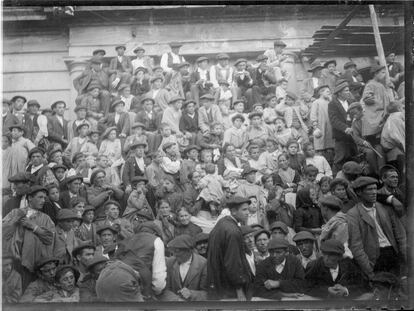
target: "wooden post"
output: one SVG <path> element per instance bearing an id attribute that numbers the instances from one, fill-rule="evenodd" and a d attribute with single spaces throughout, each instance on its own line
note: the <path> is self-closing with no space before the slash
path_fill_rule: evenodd
<path id="1" fill-rule="evenodd" d="M 387 66 L 386 65 L 385 53 L 384 52 L 381 38 L 380 36 L 378 23 L 377 16 L 375 10 L 374 5 L 369 5 L 369 9 L 372 23 L 375 40 L 377 52 L 378 53 L 379 61 L 381 66 L 385 66 L 386 72 L 386 86 L 390 82 L 390 78 Z"/>

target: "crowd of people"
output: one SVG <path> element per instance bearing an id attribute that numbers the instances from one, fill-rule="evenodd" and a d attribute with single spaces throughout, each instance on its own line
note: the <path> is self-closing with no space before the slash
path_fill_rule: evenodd
<path id="1" fill-rule="evenodd" d="M 2 243 L 3 301 L 7 303 L 62 302 L 239 300 L 346 299 L 405 299 L 407 267 L 405 180 L 404 69 L 390 50 L 386 66 L 372 65 L 370 80 L 364 81 L 352 60 L 339 69 L 335 59 L 322 63 L 316 60 L 310 64 L 309 76 L 294 93 L 289 89 L 294 78 L 286 65 L 289 55 L 284 42 L 276 40 L 274 47 L 257 56 L 256 62 L 240 58 L 231 64 L 229 55 L 220 52 L 214 59 L 202 56 L 190 65 L 180 53 L 181 43 L 171 42 L 171 52 L 163 53 L 158 67 L 141 46 L 134 49 L 135 59 L 125 56 L 125 45 L 115 46 L 117 55 L 107 62 L 105 50 L 95 50 L 86 69 L 72 82 L 78 93 L 74 107 L 75 118 L 66 120 L 67 103 L 60 100 L 43 109 L 47 104 L 18 95 L 10 100 L 3 98 L 2 191 L 3 202 Z"/>

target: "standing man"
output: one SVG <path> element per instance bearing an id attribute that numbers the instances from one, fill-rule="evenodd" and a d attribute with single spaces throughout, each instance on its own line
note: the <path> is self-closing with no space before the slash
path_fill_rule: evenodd
<path id="1" fill-rule="evenodd" d="M 340 79 L 346 80 L 350 86 L 350 90 L 354 99 L 354 100 L 359 101 L 361 97 L 362 92 L 364 85 L 365 85 L 361 75 L 358 73 L 357 69 L 357 65 L 353 62 L 348 62 L 344 64 L 344 73 L 341 75 Z"/>
<path id="2" fill-rule="evenodd" d="M 20 95 L 16 95 L 11 99 L 12 107 L 12 111 L 13 115 L 15 115 L 19 121 L 20 125 L 24 123 L 24 120 L 25 112 L 23 108 L 27 100 L 26 98 Z"/>
<path id="3" fill-rule="evenodd" d="M 18 118 L 12 113 L 11 108 L 11 101 L 7 100 L 8 99 L 3 99 L 3 108 L 2 112 L 3 118 L 3 134 L 7 134 L 10 133 L 9 127 L 20 123 Z"/>
<path id="4" fill-rule="evenodd" d="M 401 82 L 404 81 L 404 68 L 402 64 L 398 62 L 395 61 L 395 54 L 393 51 L 389 51 L 386 55 L 387 68 L 388 68 L 389 73 L 390 77 L 390 81 L 394 84 L 396 90 L 397 90 Z"/>
<path id="5" fill-rule="evenodd" d="M 169 45 L 171 49 L 171 51 L 163 54 L 160 61 L 160 65 L 166 73 L 167 72 L 171 72 L 173 67 L 173 64 L 179 64 L 185 62 L 185 60 L 183 56 L 179 54 L 180 49 L 183 45 L 177 42 L 171 42 Z"/>
<path id="6" fill-rule="evenodd" d="M 50 106 L 53 111 L 54 115 L 48 119 L 48 125 L 47 123 L 48 131 L 48 138 L 52 143 L 56 143 L 60 144 L 65 149 L 69 141 L 68 140 L 68 121 L 64 118 L 64 114 L 66 107 L 66 103 L 63 101 L 57 101 Z"/>
<path id="7" fill-rule="evenodd" d="M 334 167 L 333 167 L 335 174 L 339 171 L 344 163 L 350 160 L 357 152 L 357 148 L 352 136 L 351 119 L 347 113 L 349 106 L 350 90 L 347 82 L 342 80 L 339 84 L 337 84 L 334 90 L 334 95 L 332 100 L 328 106 L 328 114 L 333 130 L 333 137 L 335 141 L 335 147 Z"/>
<path id="8" fill-rule="evenodd" d="M 400 276 L 400 268 L 406 261 L 406 233 L 401 223 L 393 210 L 377 202 L 377 180 L 370 177 L 359 177 L 353 183 L 353 187 L 360 200 L 347 214 L 347 218 L 349 235 L 349 247 L 356 261 L 365 275 L 372 279 L 375 273 L 380 271 L 391 272 Z"/>
<path id="9" fill-rule="evenodd" d="M 251 283 L 250 274 L 250 268 L 245 255 L 245 248 L 243 236 L 239 223 L 246 223 L 249 213 L 249 209 L 250 199 L 235 196 L 227 201 L 227 207 L 229 208 L 231 215 L 226 216 L 219 220 L 210 234 L 208 245 L 209 245 L 207 261 L 208 282 L 212 296 L 217 299 L 236 298 L 240 301 L 246 301 L 247 287 Z"/>
<path id="10" fill-rule="evenodd" d="M 190 80 L 191 84 L 190 88 L 191 94 L 192 99 L 196 102 L 197 106 L 199 106 L 199 101 L 200 97 L 208 93 L 211 93 L 212 89 L 212 83 L 210 82 L 209 61 L 208 57 L 199 57 L 196 61 L 197 65 L 197 69 L 191 73 Z"/>
<path id="11" fill-rule="evenodd" d="M 25 127 L 26 131 L 25 132 L 25 137 L 29 139 L 34 143 L 37 136 L 39 130 L 39 126 L 37 122 L 37 121 L 39 114 L 38 114 L 40 107 L 40 105 L 37 100 L 29 100 L 27 104 L 27 113 L 25 114 L 24 121 L 23 120 Z"/>

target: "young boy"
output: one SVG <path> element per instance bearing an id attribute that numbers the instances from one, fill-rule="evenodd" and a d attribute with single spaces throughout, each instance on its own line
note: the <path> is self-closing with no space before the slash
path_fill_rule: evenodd
<path id="1" fill-rule="evenodd" d="M 230 121 L 235 115 L 240 114 L 244 117 L 243 126 L 243 128 L 246 129 L 249 125 L 248 113 L 244 113 L 245 105 L 244 101 L 240 100 L 238 100 L 233 103 L 233 113 L 229 115 Z"/>
<path id="2" fill-rule="evenodd" d="M 208 148 L 213 150 L 213 161 L 217 161 L 220 156 L 220 149 L 222 145 L 223 139 L 223 127 L 221 123 L 215 122 L 213 123 L 212 123 L 210 127 L 210 131 L 205 135 L 199 134 L 198 138 L 199 144 L 201 148 Z"/>
<path id="3" fill-rule="evenodd" d="M 179 148 L 177 138 L 172 132 L 170 125 L 166 123 L 161 123 L 160 127 L 160 131 L 162 139 L 160 144 L 158 148 L 159 151 L 163 151 L 166 144 L 173 144 L 175 152 L 179 153 Z"/>
<path id="4" fill-rule="evenodd" d="M 148 165 L 145 170 L 148 181 L 149 186 L 153 187 L 155 189 L 161 185 L 162 181 L 163 171 L 160 165 L 162 162 L 163 158 L 163 154 L 160 150 L 151 154 L 151 164 Z"/>
<path id="5" fill-rule="evenodd" d="M 283 104 L 285 100 L 287 94 L 288 80 L 287 80 L 284 78 L 283 78 L 278 81 L 278 85 L 276 88 L 276 94 L 275 92 L 276 99 L 278 102 Z"/>
<path id="6" fill-rule="evenodd" d="M 105 128 L 116 127 L 120 139 L 123 140 L 129 135 L 130 129 L 130 118 L 128 113 L 124 111 L 125 103 L 119 98 L 112 101 L 111 108 L 112 112 L 98 121 L 98 128 Z"/>
<path id="7" fill-rule="evenodd" d="M 240 150 L 244 147 L 247 142 L 247 137 L 246 133 L 245 128 L 243 125 L 245 121 L 245 117 L 241 114 L 234 114 L 231 120 L 234 126 L 228 129 L 224 132 L 223 142 L 223 146 L 225 144 L 230 144 L 234 146 L 235 148 Z"/>
<path id="8" fill-rule="evenodd" d="M 197 199 L 202 199 L 207 202 L 213 201 L 220 202 L 224 195 L 223 187 L 225 183 L 223 177 L 216 174 L 216 166 L 212 163 L 207 163 L 204 168 L 206 175 L 200 179 L 198 184 L 198 188 L 201 189 L 200 193 Z"/>
<path id="9" fill-rule="evenodd" d="M 230 89 L 229 88 L 230 85 L 229 84 L 226 80 L 220 80 L 218 81 L 219 87 L 217 94 L 217 103 L 218 105 L 223 104 L 227 106 L 228 107 L 230 107 L 231 102 L 232 98 L 232 93 Z"/>
<path id="10" fill-rule="evenodd" d="M 158 128 L 162 115 L 163 114 L 157 113 L 154 109 L 155 101 L 150 97 L 145 97 L 141 100 L 141 104 L 143 108 L 141 111 L 136 112 L 135 122 L 142 123 L 145 127 L 145 133 L 147 137 L 148 141 L 148 150 L 153 153 L 156 149 L 157 139 L 160 139 L 158 132 Z"/>
<path id="11" fill-rule="evenodd" d="M 183 103 L 184 114 L 183 112 L 179 122 L 179 129 L 189 141 L 190 144 L 195 144 L 196 138 L 197 133 L 199 128 L 198 123 L 198 113 L 196 113 L 196 102 L 192 100 L 188 100 Z"/>
<path id="12" fill-rule="evenodd" d="M 180 170 L 180 181 L 183 185 L 188 182 L 189 182 L 188 176 L 190 173 L 195 171 L 196 166 L 199 162 L 199 153 L 200 149 L 201 148 L 196 145 L 190 145 L 184 150 L 184 154 L 187 158 L 182 161 L 182 166 Z"/>
<path id="13" fill-rule="evenodd" d="M 102 107 L 101 102 L 99 98 L 101 88 L 99 84 L 93 84 L 91 83 L 87 89 L 88 93 L 81 99 L 80 106 L 83 106 L 87 108 L 87 120 L 90 122 L 92 126 L 97 126 L 98 121 L 104 116 L 104 107 Z M 108 109 L 109 111 L 109 106 Z"/>
<path id="14" fill-rule="evenodd" d="M 268 174 L 272 173 L 278 169 L 278 156 L 282 153 L 279 149 L 278 143 L 277 142 L 274 138 L 270 137 L 266 139 L 266 149 L 259 157 L 259 161 L 257 162 L 263 163 Z"/>

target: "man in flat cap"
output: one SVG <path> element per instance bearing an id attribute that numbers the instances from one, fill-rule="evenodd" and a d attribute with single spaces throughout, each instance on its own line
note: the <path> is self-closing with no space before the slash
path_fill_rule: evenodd
<path id="1" fill-rule="evenodd" d="M 96 290 L 96 282 L 99 277 L 101 272 L 106 266 L 108 262 L 108 258 L 104 256 L 96 254 L 87 262 L 87 273 L 83 279 L 79 281 L 80 302 L 94 302 L 98 301 Z"/>
<path id="2" fill-rule="evenodd" d="M 328 113 L 333 131 L 333 137 L 335 141 L 335 153 L 333 170 L 335 175 L 340 170 L 342 165 L 356 155 L 357 149 L 354 141 L 352 135 L 351 119 L 347 113 L 350 103 L 351 95 L 347 81 L 339 80 L 334 90 L 334 96 L 328 106 Z"/>
<path id="3" fill-rule="evenodd" d="M 390 86 L 386 85 L 386 67 L 376 64 L 371 67 L 371 73 L 373 77 L 367 84 L 364 89 L 362 96 L 364 115 L 363 119 L 364 125 L 362 135 L 367 137 L 367 140 L 371 142 L 371 143 L 379 141 L 379 139 L 382 128 L 383 119 L 387 111 L 386 110 L 391 101 L 398 100 L 393 94 L 393 92 Z"/>
<path id="4" fill-rule="evenodd" d="M 165 79 L 164 84 L 169 93 L 170 97 L 177 96 L 184 98 L 188 97 L 186 93 L 190 92 L 190 84 L 189 80 L 190 80 L 189 72 L 190 64 L 187 62 L 181 62 L 183 63 L 173 65 L 173 70 L 169 72 L 165 75 Z"/>
<path id="5" fill-rule="evenodd" d="M 331 91 L 332 92 L 333 92 L 336 82 L 339 78 L 341 74 L 336 68 L 337 64 L 337 63 L 335 59 L 331 59 L 326 61 L 323 66 L 324 68 L 322 71 L 322 76 L 325 82 L 329 87 Z"/>
<path id="6" fill-rule="evenodd" d="M 234 68 L 229 65 L 229 58 L 230 58 L 227 54 L 223 53 L 221 53 L 216 56 L 217 64 L 210 67 L 210 78 L 214 88 L 218 90 L 219 86 L 218 81 L 223 80 L 228 81 L 229 85 L 233 85 Z M 233 98 L 237 98 L 234 95 L 238 95 L 233 93 Z"/>
<path id="7" fill-rule="evenodd" d="M 73 256 L 72 251 L 80 244 L 80 240 L 76 238 L 74 229 L 73 228 L 73 224 L 75 220 L 81 220 L 81 218 L 71 209 L 66 208 L 59 211 L 57 215 L 57 221 L 56 230 L 54 238 L 54 247 L 53 256 L 57 258 L 61 264 L 72 264 Z"/>
<path id="8" fill-rule="evenodd" d="M 216 122 L 223 123 L 223 117 L 219 107 L 214 102 L 214 97 L 210 94 L 206 94 L 201 97 L 200 100 L 201 107 L 198 111 L 198 116 L 199 126 L 201 133 L 207 135 L 210 131 L 211 124 Z"/>
<path id="9" fill-rule="evenodd" d="M 87 272 L 88 263 L 94 256 L 94 255 L 96 248 L 93 244 L 87 241 L 85 242 L 79 242 L 79 244 L 73 249 L 72 254 L 74 265 L 78 270 L 80 273 L 79 282 L 81 282 L 84 278 L 88 271 Z"/>
<path id="10" fill-rule="evenodd" d="M 3 195 L 3 207 L 2 216 L 4 217 L 10 212 L 15 209 L 27 206 L 26 194 L 28 193 L 31 186 L 35 184 L 35 177 L 27 172 L 20 172 L 8 178 L 9 183 L 14 185 L 14 193 L 7 199 Z"/>
<path id="11" fill-rule="evenodd" d="M 46 163 L 44 156 L 44 150 L 40 148 L 36 147 L 30 150 L 29 155 L 30 162 L 26 169 L 26 172 L 34 176 L 36 184 L 46 187 L 47 185 L 54 184 L 58 184 L 58 182 L 50 167 L 44 164 Z"/>
<path id="12" fill-rule="evenodd" d="M 266 95 L 271 94 L 275 94 L 276 90 L 276 79 L 275 74 L 272 67 L 269 67 L 266 62 L 268 57 L 262 54 L 255 58 L 259 65 L 254 69 L 250 69 L 250 75 L 252 79 L 252 95 L 251 100 L 254 102 L 249 102 L 248 108 L 247 106 L 245 111 L 251 111 L 253 104 L 258 103 L 263 103 Z"/>
<path id="13" fill-rule="evenodd" d="M 288 69 L 289 68 L 288 64 L 292 62 L 291 58 L 289 54 L 282 51 L 287 47 L 286 43 L 281 40 L 275 40 L 273 44 L 273 49 L 269 49 L 264 52 L 264 54 L 267 58 L 267 65 L 273 68 L 275 75 L 276 80 L 279 80 L 283 78 L 289 80 L 291 74 Z"/>
<path id="14" fill-rule="evenodd" d="M 212 92 L 212 83 L 210 82 L 209 59 L 203 56 L 196 59 L 197 67 L 192 73 L 190 77 L 191 89 L 191 95 L 192 99 L 196 102 L 197 106 L 199 106 L 199 97 Z"/>
<path id="15" fill-rule="evenodd" d="M 165 72 L 171 72 L 173 67 L 173 64 L 178 64 L 182 63 L 186 61 L 184 57 L 183 56 L 179 54 L 182 44 L 178 42 L 171 42 L 169 44 L 171 51 L 165 53 L 161 56 L 160 65 Z"/>
<path id="16" fill-rule="evenodd" d="M 136 58 L 131 61 L 133 69 L 133 72 L 137 72 L 135 71 L 140 67 L 146 68 L 150 74 L 152 73 L 152 69 L 154 66 L 154 60 L 152 57 L 145 55 L 145 48 L 142 46 L 138 46 L 133 50 L 134 54 L 135 52 Z"/>
<path id="17" fill-rule="evenodd" d="M 270 256 L 259 263 L 257 267 L 257 271 L 254 286 L 254 296 L 262 297 L 262 298 L 279 300 L 284 296 L 289 296 L 285 293 L 302 293 L 305 289 L 305 275 L 304 270 L 299 260 L 293 255 L 288 252 L 289 244 L 287 240 L 280 238 L 272 238 L 269 243 L 268 247 Z"/>
<path id="18" fill-rule="evenodd" d="M 124 187 L 126 187 L 126 191 L 128 194 L 132 191 L 131 184 L 132 179 L 136 176 L 144 176 L 146 166 L 144 160 L 145 152 L 145 148 L 147 148 L 147 144 L 144 142 L 134 142 L 130 147 L 130 157 L 125 161 L 124 168 L 122 175 L 122 179 Z"/>
<path id="19" fill-rule="evenodd" d="M 310 65 L 310 69 L 307 71 L 313 73 L 311 77 L 304 80 L 300 91 L 301 97 L 305 102 L 305 103 L 309 103 L 313 101 L 314 99 L 314 95 L 315 91 L 319 86 L 327 84 L 322 75 L 322 71 L 323 67 L 320 61 L 315 61 Z"/>
<path id="20" fill-rule="evenodd" d="M 363 276 L 359 268 L 355 265 L 351 259 L 347 258 L 343 259 L 344 249 L 343 243 L 334 239 L 330 239 L 321 243 L 321 247 L 322 256 L 308 265 L 305 276 L 308 286 L 307 294 L 311 296 L 324 299 L 328 298 L 332 299 L 349 297 L 354 299 L 369 291 L 366 280 Z"/>
<path id="21" fill-rule="evenodd" d="M 130 118 L 128 112 L 124 111 L 125 107 L 125 102 L 121 98 L 117 97 L 112 100 L 110 112 L 105 115 L 105 117 L 101 118 L 98 122 L 98 128 L 106 129 L 110 127 L 116 127 L 117 131 L 119 134 L 119 138 L 124 139 L 129 136 L 131 124 L 130 123 Z"/>
<path id="22" fill-rule="evenodd" d="M 347 218 L 349 235 L 349 247 L 356 261 L 365 275 L 371 279 L 377 271 L 391 272 L 397 275 L 404 274 L 404 268 L 407 253 L 406 232 L 396 214 L 392 209 L 377 202 L 377 180 L 370 177 L 359 177 L 353 183 L 353 187 L 360 200 L 347 214 Z"/>
<path id="23" fill-rule="evenodd" d="M 143 96 L 154 99 L 154 112 L 158 113 L 160 111 L 162 115 L 162 112 L 168 107 L 168 103 L 170 99 L 170 95 L 168 90 L 164 88 L 164 77 L 161 73 L 161 75 L 154 75 L 151 79 L 150 81 L 151 85 L 151 90 Z"/>
<path id="24" fill-rule="evenodd" d="M 24 124 L 24 121 L 25 111 L 23 108 L 27 101 L 27 100 L 24 96 L 20 95 L 16 95 L 11 99 L 11 103 L 12 113 L 18 119 L 20 124 Z"/>
<path id="25" fill-rule="evenodd" d="M 25 137 L 29 139 L 33 142 L 34 142 L 38 133 L 39 129 L 38 122 L 37 124 L 37 119 L 39 115 L 40 103 L 36 100 L 29 100 L 27 103 L 27 110 L 24 116 L 23 123 L 25 126 L 26 131 L 25 132 Z"/>
<path id="26" fill-rule="evenodd" d="M 30 188 L 26 195 L 28 204 L 27 207 L 14 209 L 3 218 L 2 237 L 3 248 L 12 253 L 15 257 L 20 259 L 21 267 L 19 270 L 21 273 L 24 290 L 35 277 L 35 263 L 42 257 L 52 256 L 53 250 L 53 238 L 55 230 L 55 226 L 50 217 L 41 211 L 43 207 L 48 192 L 45 188 L 36 185 Z"/>
<path id="27" fill-rule="evenodd" d="M 167 271 L 167 284 L 164 291 L 162 300 L 169 301 L 200 301 L 207 300 L 207 260 L 203 257 L 194 251 L 194 238 L 185 234 L 183 235 L 179 235 L 168 243 L 168 247 L 173 256 L 166 259 Z"/>
<path id="28" fill-rule="evenodd" d="M 227 207 L 229 208 L 231 215 L 226 216 L 219 220 L 209 235 L 209 244 L 207 260 L 208 284 L 210 293 L 215 299 L 236 298 L 240 301 L 246 301 L 247 290 L 252 281 L 250 273 L 250 268 L 245 255 L 245 247 L 242 233 L 239 224 L 246 223 L 248 217 L 250 200 L 237 196 L 230 198 L 227 202 Z"/>
<path id="29" fill-rule="evenodd" d="M 128 219 L 120 217 L 121 208 L 120 204 L 116 201 L 111 200 L 104 203 L 103 209 L 105 214 L 105 218 L 96 221 L 97 227 L 102 227 L 108 225 L 114 227 L 118 232 L 118 236 L 119 240 L 123 240 L 133 235 L 133 228 L 131 223 Z"/>
<path id="30" fill-rule="evenodd" d="M 110 78 L 110 82 L 113 89 L 116 89 L 119 85 L 124 84 L 130 84 L 133 71 L 133 67 L 130 58 L 124 54 L 126 49 L 125 45 L 120 45 L 115 47 L 116 53 L 117 51 L 117 56 L 111 59 L 109 69 L 116 72 L 116 74 L 113 74 Z"/>
<path id="31" fill-rule="evenodd" d="M 386 54 L 386 59 L 387 67 L 389 72 L 390 80 L 394 85 L 396 90 L 397 90 L 400 84 L 400 83 L 404 81 L 404 66 L 399 62 L 395 61 L 396 56 L 394 51 L 393 50 L 389 50 Z"/>
<path id="32" fill-rule="evenodd" d="M 344 72 L 340 77 L 340 79 L 347 81 L 350 87 L 350 90 L 355 100 L 358 101 L 361 99 L 363 88 L 365 84 L 362 77 L 359 73 L 357 69 L 357 65 L 354 62 L 350 61 L 351 62 L 346 62 L 344 65 Z"/>
<path id="33" fill-rule="evenodd" d="M 57 143 L 61 145 L 62 149 L 66 147 L 68 143 L 68 121 L 64 117 L 64 113 L 67 106 L 64 101 L 55 101 L 51 106 L 53 113 L 52 117 L 48 118 L 47 126 L 48 132 L 48 140 L 53 143 Z"/>

